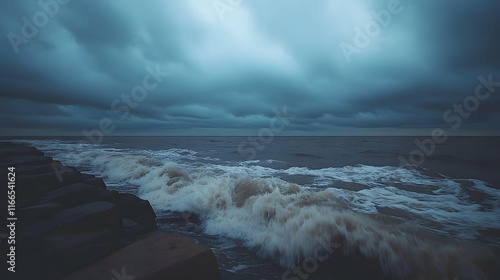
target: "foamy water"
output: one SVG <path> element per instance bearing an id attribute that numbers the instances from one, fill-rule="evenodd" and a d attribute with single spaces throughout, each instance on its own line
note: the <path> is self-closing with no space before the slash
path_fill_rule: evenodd
<path id="1" fill-rule="evenodd" d="M 186 149 L 168 149 L 157 151 L 142 149 L 118 149 L 108 146 L 75 145 L 67 141 L 34 140 L 29 142 L 67 165 L 86 167 L 112 185 L 132 184 L 138 186 L 138 194 L 151 202 L 155 209 L 194 213 L 202 217 L 205 234 L 244 240 L 245 245 L 258 251 L 260 255 L 274 259 L 286 268 L 313 254 L 320 244 L 334 242 L 340 245 L 338 250 L 344 254 L 361 254 L 366 257 L 378 259 L 386 272 L 402 277 L 411 275 L 425 278 L 425 275 L 440 275 L 445 279 L 451 272 L 460 274 L 462 279 L 481 279 L 485 277 L 478 268 L 481 260 L 491 257 L 491 252 L 464 242 L 477 239 L 482 229 L 500 229 L 500 191 L 479 180 L 456 180 L 420 169 L 386 166 L 378 167 L 363 165 L 316 169 L 297 167 L 282 169 L 273 166 L 273 162 L 248 161 L 230 164 L 216 157 L 198 157 L 197 152 Z M 313 178 L 310 184 L 300 185 L 283 180 L 288 176 L 300 176 Z M 402 219 L 380 214 L 380 209 L 388 209 L 401 214 Z M 354 183 L 365 186 L 356 190 L 335 186 Z M 470 198 L 470 191 L 481 193 L 483 198 L 480 203 Z"/>

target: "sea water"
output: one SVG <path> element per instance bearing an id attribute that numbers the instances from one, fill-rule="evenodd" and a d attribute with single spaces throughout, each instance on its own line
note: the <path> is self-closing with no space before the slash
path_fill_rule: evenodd
<path id="1" fill-rule="evenodd" d="M 100 144 L 83 143 L 79 137 L 16 139 L 33 145 L 63 163 L 103 178 L 110 189 L 133 193 L 150 201 L 157 215 L 160 229 L 189 236 L 213 249 L 222 269 L 268 279 L 281 279 L 282 273 L 305 258 L 312 256 L 321 244 L 338 242 L 343 254 L 359 254 L 379 261 L 385 272 L 404 277 L 415 271 L 446 275 L 447 267 L 459 265 L 470 268 L 471 279 L 482 279 L 470 261 L 473 255 L 487 252 L 475 248 L 487 248 L 498 256 L 500 251 L 500 154 L 498 137 L 449 137 L 445 143 L 438 144 L 415 165 L 405 164 L 400 158 L 410 159 L 419 148 L 414 137 L 276 137 L 265 143 L 251 145 L 248 137 L 105 137 Z"/>

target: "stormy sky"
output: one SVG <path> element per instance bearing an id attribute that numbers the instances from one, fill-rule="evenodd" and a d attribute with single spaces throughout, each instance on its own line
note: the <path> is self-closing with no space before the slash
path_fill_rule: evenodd
<path id="1" fill-rule="evenodd" d="M 55 135 L 82 135 L 82 131 L 100 131 L 105 135 L 253 135 L 268 127 L 277 135 L 427 135 L 434 128 L 444 128 L 449 134 L 468 135 L 500 135 L 500 1 L 388 0 L 277 0 L 196 0 L 94 1 L 72 0 L 10 1 L 0 0 L 0 128 L 2 136 Z"/>

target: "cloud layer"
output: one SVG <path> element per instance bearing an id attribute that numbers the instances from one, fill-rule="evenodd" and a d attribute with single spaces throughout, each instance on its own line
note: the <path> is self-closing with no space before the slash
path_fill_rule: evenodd
<path id="1" fill-rule="evenodd" d="M 226 1 L 84 1 L 43 0 L 35 1 L 4 1 L 0 3 L 0 30 L 3 38 L 0 42 L 0 127 L 2 135 L 81 135 L 82 130 L 98 129 L 103 118 L 110 120 L 115 128 L 111 135 L 251 135 L 268 126 L 275 114 L 272 109 L 286 109 L 294 118 L 280 135 L 401 135 L 425 134 L 435 128 L 444 128 L 451 134 L 500 134 L 500 86 L 486 98 L 473 97 L 480 83 L 478 76 L 500 82 L 500 17 L 500 2 L 449 1 L 373 0 L 339 1 L 332 0 L 306 1 Z M 170 73 L 159 82 L 152 76 L 148 81 L 156 86 L 144 94 L 137 86 L 144 87 L 144 79 L 153 75 L 146 68 Z M 443 114 L 451 109 L 451 115 L 464 119 L 456 130 L 456 121 L 443 119 Z M 482 86 L 480 91 L 484 97 L 493 86 Z M 461 104 L 464 115 L 453 104 Z M 128 115 L 118 108 L 128 107 Z"/>

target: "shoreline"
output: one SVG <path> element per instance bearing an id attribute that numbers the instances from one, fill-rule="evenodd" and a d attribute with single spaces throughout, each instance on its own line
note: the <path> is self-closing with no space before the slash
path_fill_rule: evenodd
<path id="1" fill-rule="evenodd" d="M 159 247 L 151 244 L 162 244 L 161 240 L 169 238 L 158 236 L 154 213 L 150 203 L 131 194 L 120 194 L 116 191 L 109 191 L 101 178 L 81 173 L 74 167 L 67 167 L 49 157 L 45 157 L 43 152 L 24 144 L 0 143 L 0 153 L 3 164 L 5 160 L 18 164 L 17 171 L 25 177 L 21 179 L 27 187 L 31 183 L 37 186 L 34 190 L 26 191 L 21 198 L 22 210 L 35 216 L 31 218 L 26 213 L 22 219 L 26 223 L 32 223 L 29 231 L 44 235 L 41 239 L 49 245 L 58 244 L 56 239 L 62 236 L 58 231 L 64 232 L 69 229 L 50 229 L 54 215 L 57 224 L 59 216 L 54 213 L 55 204 L 64 205 L 65 209 L 81 210 L 79 206 L 95 202 L 87 197 L 96 197 L 95 190 L 99 199 L 117 205 L 118 212 L 121 218 L 113 218 L 113 214 L 106 212 L 109 205 L 93 204 L 82 211 L 101 209 L 95 213 L 90 213 L 91 217 L 105 217 L 106 224 L 90 225 L 110 232 L 99 233 L 95 229 L 89 230 L 76 229 L 79 236 L 66 238 L 64 246 L 70 243 L 85 244 L 86 238 L 99 240 L 97 247 L 106 252 L 97 252 L 106 257 L 92 264 L 80 249 L 79 256 L 84 256 L 83 260 L 87 262 L 86 266 L 68 274 L 66 270 L 64 279 L 81 279 L 82 275 L 92 275 L 91 279 L 101 279 L 93 274 L 105 275 L 102 279 L 110 279 L 124 273 L 131 275 L 130 269 L 124 266 L 125 270 L 119 264 L 135 262 L 134 259 L 126 259 L 123 255 L 135 255 L 143 261 L 166 255 L 163 251 L 154 251 Z M 316 279 L 326 277 L 343 277 L 347 279 L 400 279 L 396 277 L 384 274 L 378 262 L 371 258 L 362 257 L 358 251 L 355 255 L 346 255 L 337 250 L 325 261 L 313 261 L 308 257 L 289 269 L 284 268 L 279 276 L 293 277 L 303 275 L 314 267 L 318 268 L 311 273 L 309 279 Z M 216 264 L 207 270 L 215 271 L 216 267 L 219 275 L 215 279 L 231 280 L 236 279 L 261 279 L 262 277 L 245 273 L 228 271 L 218 267 L 217 261 L 212 251 L 208 248 L 209 254 L 199 253 Z M 187 241 L 180 240 L 178 236 L 170 236 L 170 241 L 164 242 L 181 244 L 192 240 L 181 233 Z M 213 279 L 203 275 L 199 278 L 185 277 L 175 278 L 170 271 L 168 279 Z M 120 235 L 119 232 L 129 232 L 127 238 L 118 241 L 110 237 Z M 67 262 L 70 266 L 80 262 L 81 258 L 77 257 L 71 261 L 63 259 L 62 263 Z M 168 264 L 162 263 L 153 265 L 162 269 Z M 211 246 L 197 240 L 205 246 L 195 245 L 202 248 Z M 3 149 L 3 144 L 10 146 L 10 150 Z M 142 207 L 131 207 L 138 202 Z M 324 251 L 318 254 L 323 260 Z M 39 222 L 40 216 L 45 222 L 33 224 Z M 90 186 L 75 186 L 76 183 Z M 70 227 L 76 221 L 69 221 Z M 147 261 L 140 266 L 149 265 Z M 151 279 L 146 277 L 133 279 Z M 142 253 L 135 253 L 142 248 Z M 42 213 L 32 214 L 40 210 Z M 485 267 L 489 274 L 491 270 Z M 37 199 L 30 199 L 31 195 Z M 121 226 L 117 221 L 121 219 Z M 164 233 L 169 231 L 159 230 Z M 150 222 L 142 224 L 146 220 Z"/>
<path id="2" fill-rule="evenodd" d="M 190 238 L 163 233 L 158 231 L 155 214 L 149 202 L 134 195 L 108 190 L 102 179 L 92 175 L 80 173 L 76 168 L 63 165 L 37 149 L 25 144 L 0 142 L 0 150 L 2 173 L 2 180 L 9 183 L 10 188 L 9 199 L 2 199 L 0 206 L 11 211 L 10 216 L 4 218 L 12 227 L 3 227 L 0 246 L 3 263 L 7 264 L 2 273 L 8 272 L 7 276 L 16 279 L 110 279 L 127 276 L 136 279 L 156 279 L 160 277 L 171 279 L 221 279 L 217 261 L 211 250 L 196 243 Z M 188 268 L 193 266 L 197 267 L 196 271 Z"/>

